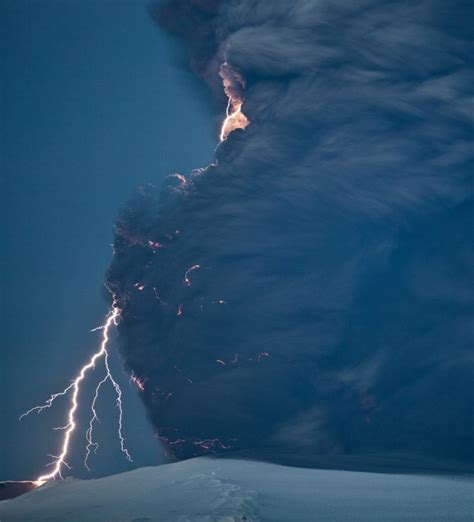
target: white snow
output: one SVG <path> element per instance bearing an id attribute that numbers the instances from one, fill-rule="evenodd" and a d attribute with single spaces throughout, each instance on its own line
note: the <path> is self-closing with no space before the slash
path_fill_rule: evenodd
<path id="1" fill-rule="evenodd" d="M 262 521 L 275 522 L 409 522 L 474 522 L 474 482 L 469 478 L 420 475 L 403 475 L 295 468 L 250 461 L 200 458 L 161 466 L 145 468 L 96 480 L 83 480 L 69 479 L 49 484 L 15 499 L 0 503 L 0 522 L 210 522 Z"/>

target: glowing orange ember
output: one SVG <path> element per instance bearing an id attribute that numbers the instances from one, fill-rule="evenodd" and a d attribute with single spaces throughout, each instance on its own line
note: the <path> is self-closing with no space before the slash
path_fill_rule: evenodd
<path id="1" fill-rule="evenodd" d="M 160 248 L 163 248 L 163 245 L 158 242 L 150 240 L 148 240 L 148 245 L 154 250 L 156 250 Z"/>
<path id="2" fill-rule="evenodd" d="M 193 444 L 200 447 L 205 450 L 211 450 L 215 448 L 215 447 L 219 447 L 222 449 L 228 449 L 232 446 L 224 444 L 220 439 L 216 438 L 213 439 L 197 440 L 193 440 Z"/>

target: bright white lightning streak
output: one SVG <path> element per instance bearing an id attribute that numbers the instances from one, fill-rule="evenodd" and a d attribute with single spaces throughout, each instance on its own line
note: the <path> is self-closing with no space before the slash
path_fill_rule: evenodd
<path id="1" fill-rule="evenodd" d="M 94 398 L 91 405 L 92 415 L 86 435 L 87 442 L 85 462 L 86 467 L 91 448 L 97 449 L 98 444 L 93 441 L 92 434 L 94 421 L 98 420 L 95 406 L 101 386 L 109 379 L 116 392 L 117 399 L 116 403 L 119 411 L 118 428 L 118 434 L 121 450 L 129 461 L 133 461 L 125 445 L 125 439 L 123 435 L 123 421 L 122 392 L 120 387 L 113 377 L 109 365 L 107 345 L 109 341 L 109 331 L 112 325 L 116 325 L 121 310 L 113 304 L 104 324 L 98 329 L 102 329 L 102 340 L 98 351 L 93 354 L 87 363 L 81 369 L 78 375 L 72 383 L 61 392 L 54 394 L 41 406 L 35 406 L 20 416 L 20 419 L 35 411 L 39 414 L 43 409 L 51 407 L 54 400 L 72 390 L 67 425 L 59 428 L 64 431 L 60 455 L 54 457 L 54 461 L 49 464 L 53 467 L 51 472 L 40 476 L 35 481 L 36 485 L 40 485 L 51 479 L 61 476 L 62 466 L 69 467 L 66 461 L 69 449 L 71 437 L 76 427 L 75 415 L 79 404 L 78 400 L 80 389 L 80 385 L 89 371 L 94 369 L 97 361 L 104 356 L 106 374 L 96 387 Z"/>
<path id="2" fill-rule="evenodd" d="M 232 99 L 233 98 L 229 97 L 226 109 L 226 116 L 221 126 L 220 134 L 219 138 L 221 142 L 225 140 L 227 136 L 226 137 L 226 132 L 231 115 Z"/>
<path id="3" fill-rule="evenodd" d="M 228 99 L 226 111 L 226 116 L 221 126 L 219 137 L 220 143 L 226 140 L 229 134 L 239 128 L 243 130 L 251 123 L 242 111 L 242 108 L 244 100 L 241 92 L 245 86 L 244 81 L 239 72 L 227 63 L 227 59 L 220 66 L 219 74 L 223 83 L 224 92 Z"/>
<path id="4" fill-rule="evenodd" d="M 220 134 L 219 139 L 221 143 L 226 140 L 229 134 L 233 131 L 237 129 L 244 129 L 248 126 L 249 122 L 247 118 L 242 112 L 242 101 L 236 100 L 229 97 L 227 106 L 226 111 L 226 116 L 221 126 Z"/>
<path id="5" fill-rule="evenodd" d="M 51 395 L 49 399 L 41 406 L 36 406 L 21 414 L 19 418 L 20 421 L 25 417 L 35 411 L 39 414 L 46 408 L 50 408 L 55 399 L 59 397 L 64 396 L 74 385 L 74 381 L 70 385 L 61 392 Z M 58 430 L 67 428 L 67 426 L 65 427 L 53 428 Z"/>
<path id="6" fill-rule="evenodd" d="M 197 269 L 201 268 L 199 264 L 194 264 L 196 265 L 193 265 L 185 271 L 184 278 L 184 285 L 187 286 L 191 286 L 192 283 L 190 278 L 189 275 L 191 272 Z"/>
<path id="7" fill-rule="evenodd" d="M 95 421 L 100 422 L 95 408 L 96 402 L 98 398 L 100 389 L 103 384 L 108 380 L 109 376 L 107 374 L 98 384 L 96 388 L 93 400 L 91 404 L 91 408 L 92 416 L 89 422 L 88 428 L 86 432 L 86 441 L 87 439 L 86 451 L 84 459 L 84 465 L 89 471 L 88 460 L 92 448 L 95 454 L 98 450 L 99 444 L 93 440 L 93 429 Z"/>

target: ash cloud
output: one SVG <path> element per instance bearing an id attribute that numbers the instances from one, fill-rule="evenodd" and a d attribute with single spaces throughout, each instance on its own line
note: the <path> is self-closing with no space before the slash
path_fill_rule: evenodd
<path id="1" fill-rule="evenodd" d="M 472 361 L 473 249 L 469 233 L 473 220 L 472 163 L 473 88 L 472 68 L 473 44 L 466 22 L 472 15 L 466 2 L 443 3 L 436 0 L 376 2 L 239 0 L 228 2 L 177 0 L 160 5 L 153 11 L 160 23 L 188 41 L 193 67 L 215 89 L 223 90 L 218 66 L 226 59 L 245 81 L 244 111 L 251 123 L 244 131 L 236 130 L 217 148 L 215 164 L 184 179 L 172 178 L 165 188 L 142 187 L 121 213 L 116 226 L 115 254 L 107 279 L 123 310 L 120 331 L 122 353 L 127 368 L 145 384 L 142 396 L 157 433 L 179 459 L 210 452 L 252 449 L 255 453 L 302 452 L 306 454 L 402 454 L 473 463 Z"/>

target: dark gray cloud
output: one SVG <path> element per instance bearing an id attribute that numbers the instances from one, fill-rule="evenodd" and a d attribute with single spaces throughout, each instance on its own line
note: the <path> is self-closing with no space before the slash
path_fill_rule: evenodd
<path id="1" fill-rule="evenodd" d="M 372 452 L 416 454 L 443 459 L 473 460 L 472 372 L 473 250 L 469 234 L 473 216 L 472 169 L 473 84 L 471 55 L 474 48 L 463 20 L 470 15 L 467 3 L 418 2 L 268 1 L 196 2 L 170 1 L 156 10 L 157 18 L 187 39 L 195 68 L 214 88 L 220 84 L 219 65 L 225 59 L 245 79 L 244 111 L 252 123 L 243 131 L 236 130 L 217 148 L 215 164 L 182 180 L 173 177 L 163 190 L 144 186 L 122 212 L 116 228 L 115 254 L 108 281 L 124 309 L 120 332 L 126 366 L 145 383 L 143 397 L 156 430 L 178 457 L 228 449 L 355 454 Z M 202 20 L 195 29 L 189 20 Z"/>

